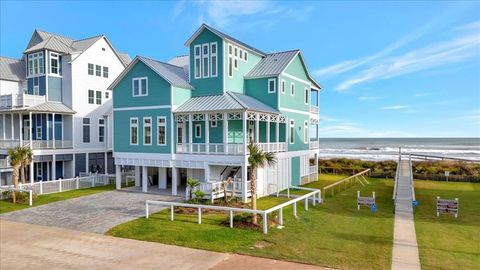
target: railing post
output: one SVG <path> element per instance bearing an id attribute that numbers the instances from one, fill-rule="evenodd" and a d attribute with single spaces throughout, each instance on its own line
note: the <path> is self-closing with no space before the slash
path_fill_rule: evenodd
<path id="1" fill-rule="evenodd" d="M 76 180 L 76 189 L 79 189 L 79 179 L 77 175 Z"/>
<path id="2" fill-rule="evenodd" d="M 290 198 L 290 189 L 288 186 L 287 191 L 287 198 Z"/>
<path id="3" fill-rule="evenodd" d="M 201 224 L 202 222 L 202 208 L 199 207 L 198 210 L 198 224 Z"/>
<path id="4" fill-rule="evenodd" d="M 282 227 L 283 225 L 283 208 L 280 208 L 279 211 L 279 223 Z"/>
<path id="5" fill-rule="evenodd" d="M 148 220 L 149 216 L 149 206 L 147 201 L 145 202 L 146 212 L 146 217 Z"/>
<path id="6" fill-rule="evenodd" d="M 44 180 L 40 181 L 40 194 L 43 194 L 43 181 Z"/>
<path id="7" fill-rule="evenodd" d="M 90 175 L 91 179 L 91 187 L 94 187 L 95 183 L 95 175 Z"/>
<path id="8" fill-rule="evenodd" d="M 62 180 L 58 180 L 59 184 L 59 192 L 62 192 Z"/>
<path id="9" fill-rule="evenodd" d="M 171 205 L 170 210 L 170 220 L 173 221 L 174 219 L 174 207 L 175 206 Z"/>
<path id="10" fill-rule="evenodd" d="M 294 217 L 297 217 L 297 202 L 294 202 L 293 205 L 293 213 Z"/>
<path id="11" fill-rule="evenodd" d="M 312 205 L 315 206 L 316 204 L 316 197 L 315 192 L 312 196 L 313 201 L 312 199 Z"/>
<path id="12" fill-rule="evenodd" d="M 306 197 L 305 200 L 305 210 L 308 211 L 308 197 Z"/>
<path id="13" fill-rule="evenodd" d="M 231 210 L 229 211 L 230 219 L 230 228 L 233 228 L 233 211 Z"/>
<path id="14" fill-rule="evenodd" d="M 267 234 L 268 226 L 267 213 L 265 212 L 263 212 L 263 233 L 266 234 Z"/>
<path id="15" fill-rule="evenodd" d="M 32 206 L 33 197 L 32 192 L 32 190 L 29 190 L 29 206 Z"/>

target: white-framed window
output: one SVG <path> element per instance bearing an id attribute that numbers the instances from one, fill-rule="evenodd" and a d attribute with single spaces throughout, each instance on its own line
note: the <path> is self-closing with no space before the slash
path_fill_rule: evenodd
<path id="1" fill-rule="evenodd" d="M 157 144 L 160 145 L 166 145 L 166 117 L 160 116 L 162 117 L 157 117 Z"/>
<path id="2" fill-rule="evenodd" d="M 109 68 L 105 66 L 103 68 L 103 76 L 104 78 L 108 78 L 109 74 Z"/>
<path id="3" fill-rule="evenodd" d="M 213 121 L 212 119 L 210 123 L 212 124 L 210 124 L 212 128 L 213 127 L 217 127 L 217 121 L 215 118 Z"/>
<path id="4" fill-rule="evenodd" d="M 38 53 L 29 54 L 28 57 L 28 68 L 29 76 L 39 74 L 43 74 L 44 72 L 44 57 L 43 52 L 36 52 Z"/>
<path id="5" fill-rule="evenodd" d="M 88 63 L 88 75 L 94 75 L 94 64 L 90 63 Z"/>
<path id="6" fill-rule="evenodd" d="M 83 118 L 82 122 L 83 124 L 83 143 L 90 143 L 90 118 Z"/>
<path id="7" fill-rule="evenodd" d="M 268 93 L 275 93 L 276 91 L 276 79 L 268 79 Z"/>
<path id="8" fill-rule="evenodd" d="M 130 118 L 130 145 L 138 145 L 138 118 Z"/>
<path id="9" fill-rule="evenodd" d="M 201 124 L 195 124 L 195 138 L 201 138 Z"/>
<path id="10" fill-rule="evenodd" d="M 203 78 L 208 78 L 209 76 L 209 70 L 210 70 L 209 66 L 210 66 L 209 62 L 210 56 L 209 49 L 209 45 L 208 43 L 206 44 L 202 44 L 202 69 L 203 75 L 202 73 Z"/>
<path id="11" fill-rule="evenodd" d="M 42 140 L 42 118 L 38 116 L 40 116 L 41 115 L 37 115 L 36 118 L 36 139 L 38 140 Z"/>
<path id="12" fill-rule="evenodd" d="M 309 92 L 310 92 L 308 87 L 305 88 L 304 102 L 307 106 L 309 103 Z"/>
<path id="13" fill-rule="evenodd" d="M 295 94 L 295 85 L 292 81 L 290 87 L 291 96 L 294 96 Z"/>
<path id="14" fill-rule="evenodd" d="M 137 78 L 133 78 L 132 81 L 132 95 L 133 97 L 146 96 L 148 95 L 148 78 L 146 77 L 139 77 Z"/>
<path id="15" fill-rule="evenodd" d="M 210 77 L 217 77 L 218 73 L 218 47 L 217 42 L 213 42 L 211 43 L 210 44 L 210 60 L 211 66 Z"/>
<path id="16" fill-rule="evenodd" d="M 244 52 L 241 48 L 239 51 L 239 57 L 243 62 L 244 58 L 243 60 L 243 54 Z"/>
<path id="17" fill-rule="evenodd" d="M 290 144 L 294 144 L 295 138 L 295 122 L 292 118 L 292 120 L 290 120 L 290 135 L 289 133 L 290 137 Z"/>
<path id="18" fill-rule="evenodd" d="M 37 176 L 37 180 L 43 180 L 43 163 L 41 162 L 37 163 L 36 162 Z"/>
<path id="19" fill-rule="evenodd" d="M 39 83 L 39 79 L 38 78 L 34 78 L 33 81 L 33 94 L 36 95 L 40 95 Z"/>
<path id="20" fill-rule="evenodd" d="M 96 91 L 96 103 L 97 105 L 101 105 L 102 103 L 102 92 L 100 91 Z"/>
<path id="21" fill-rule="evenodd" d="M 98 141 L 100 142 L 104 142 L 105 140 L 105 119 L 103 118 L 99 118 L 98 121 Z"/>
<path id="22" fill-rule="evenodd" d="M 50 73 L 59 75 L 59 55 L 56 53 L 51 52 L 50 55 Z"/>
<path id="23" fill-rule="evenodd" d="M 94 100 L 95 98 L 94 97 L 95 91 L 93 90 L 88 90 L 88 104 L 92 104 L 96 103 L 94 101 L 96 100 Z"/>
<path id="24" fill-rule="evenodd" d="M 308 129 L 309 131 L 308 125 L 308 121 L 304 121 L 304 143 L 308 143 L 309 136 Z"/>
<path id="25" fill-rule="evenodd" d="M 285 94 L 286 88 L 286 83 L 284 79 L 282 79 L 281 82 L 281 93 L 284 94 Z"/>
<path id="26" fill-rule="evenodd" d="M 233 77 L 233 47 L 230 43 L 228 46 L 228 75 L 229 77 Z"/>
<path id="27" fill-rule="evenodd" d="M 244 51 L 244 61 L 247 62 L 248 62 L 248 52 L 246 51 Z"/>
<path id="28" fill-rule="evenodd" d="M 109 93 L 107 90 L 105 93 L 105 99 L 109 99 Z"/>
<path id="29" fill-rule="evenodd" d="M 195 70 L 194 71 L 195 79 L 201 78 L 201 46 L 199 45 L 195 45 L 194 48 L 194 66 Z"/>
<path id="30" fill-rule="evenodd" d="M 99 77 L 101 76 L 101 66 L 99 65 L 95 65 L 95 75 Z"/>
<path id="31" fill-rule="evenodd" d="M 152 118 L 150 117 L 144 117 L 143 120 L 143 142 L 144 145 L 151 145 L 152 143 Z"/>
<path id="32" fill-rule="evenodd" d="M 234 47 L 234 69 L 238 69 L 238 49 L 239 49 L 238 47 Z"/>

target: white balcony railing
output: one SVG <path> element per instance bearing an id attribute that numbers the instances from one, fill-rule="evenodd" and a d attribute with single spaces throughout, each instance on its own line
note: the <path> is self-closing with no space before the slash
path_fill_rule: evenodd
<path id="1" fill-rule="evenodd" d="M 32 149 L 63 149 L 72 148 L 73 144 L 72 140 L 32 140 Z M 20 141 L 18 140 L 0 140 L 0 149 L 8 149 L 20 146 Z M 30 147 L 30 140 L 23 140 L 22 142 L 22 146 L 29 147 Z"/>
<path id="2" fill-rule="evenodd" d="M 262 151 L 269 152 L 282 152 L 286 151 L 286 143 L 284 142 L 272 142 L 270 143 L 257 143 L 257 144 Z"/>
<path id="3" fill-rule="evenodd" d="M 318 149 L 319 147 L 319 141 L 317 140 L 315 141 L 310 141 L 310 143 L 309 148 L 312 149 Z"/>
<path id="4" fill-rule="evenodd" d="M 46 102 L 45 96 L 33 95 L 23 93 L 21 94 L 13 94 L 1 95 L 0 98 L 0 108 L 26 107 L 37 105 Z"/>
<path id="5" fill-rule="evenodd" d="M 220 154 L 243 155 L 243 144 L 230 143 L 225 146 L 225 144 L 217 143 L 208 143 L 210 144 L 202 143 L 184 143 L 182 144 L 177 144 L 176 149 L 176 153 L 186 153 L 209 154 Z M 271 152 L 282 152 L 286 151 L 286 142 L 272 142 L 270 143 L 256 143 L 262 151 Z"/>
<path id="6" fill-rule="evenodd" d="M 10 168 L 11 166 L 8 158 L 6 159 L 0 159 L 0 169 Z"/>
<path id="7" fill-rule="evenodd" d="M 314 174 L 318 173 L 318 168 L 315 164 L 314 166 L 310 166 L 309 169 L 309 174 Z"/>
<path id="8" fill-rule="evenodd" d="M 319 108 L 317 106 L 311 105 L 310 106 L 310 113 L 317 114 L 319 113 Z"/>
<path id="9" fill-rule="evenodd" d="M 21 145 L 19 140 L 0 140 L 0 149 L 9 149 L 14 148 Z"/>

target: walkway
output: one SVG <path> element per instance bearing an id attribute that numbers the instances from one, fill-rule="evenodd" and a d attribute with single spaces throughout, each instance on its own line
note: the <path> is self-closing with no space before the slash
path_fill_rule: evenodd
<path id="1" fill-rule="evenodd" d="M 14 221 L 40 225 L 60 227 L 63 228 L 103 234 L 116 225 L 141 217 L 145 215 L 145 200 L 165 200 L 169 201 L 178 200 L 178 197 L 139 193 L 135 192 L 110 191 L 95 194 L 33 207 L 0 215 L 0 219 L 6 219 Z M 154 211 L 163 209 L 157 206 Z"/>
<path id="2" fill-rule="evenodd" d="M 13 222 L 2 219 L 0 223 L 0 269 L 47 269 L 51 270 L 60 269 L 146 269 L 166 269 L 170 270 L 183 269 L 216 269 L 221 270 L 225 269 L 278 270 L 298 269 L 313 270 L 326 270 L 324 268 L 308 265 L 247 256 L 220 253 L 142 241 L 112 237 L 99 234 Z"/>
<path id="3" fill-rule="evenodd" d="M 415 230 L 413 214 L 412 197 L 413 199 L 412 188 L 413 182 L 412 180 L 410 164 L 408 160 L 401 160 L 399 165 L 400 167 L 399 176 L 397 180 L 397 186 L 395 204 L 394 240 L 392 258 L 392 269 L 395 270 L 421 269 Z"/>

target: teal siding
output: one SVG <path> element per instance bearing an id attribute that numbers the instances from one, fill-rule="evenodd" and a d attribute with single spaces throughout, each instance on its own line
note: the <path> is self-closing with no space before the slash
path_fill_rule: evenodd
<path id="1" fill-rule="evenodd" d="M 211 127 L 211 123 L 210 121 L 209 139 L 210 143 L 223 143 L 223 120 L 218 120 L 217 123 L 217 127 Z"/>
<path id="2" fill-rule="evenodd" d="M 276 77 L 271 77 L 273 78 L 269 78 L 249 79 L 245 80 L 245 84 L 246 94 L 253 97 L 258 100 L 272 107 L 273 108 L 278 109 L 278 91 L 274 93 L 268 93 L 268 79 L 276 79 L 277 90 L 278 90 L 278 82 Z"/>
<path id="3" fill-rule="evenodd" d="M 128 107 L 147 106 L 170 105 L 171 99 L 170 84 L 147 66 L 143 62 L 139 61 L 122 79 L 113 90 L 113 107 L 116 108 Z M 132 79 L 136 77 L 148 77 L 148 96 L 133 97 L 132 92 Z"/>
<path id="4" fill-rule="evenodd" d="M 286 88 L 285 93 L 280 93 L 280 107 L 303 111 L 305 112 L 309 112 L 309 104 L 305 104 L 305 88 L 311 89 L 309 85 L 290 78 L 282 75 L 280 75 L 280 85 L 282 80 L 286 80 L 285 81 Z M 291 96 L 291 83 L 295 84 L 295 91 L 294 96 Z"/>
<path id="5" fill-rule="evenodd" d="M 228 138 L 228 143 L 243 143 L 243 139 L 242 122 L 241 120 L 231 120 L 230 119 L 228 129 L 229 127 Z"/>
<path id="6" fill-rule="evenodd" d="M 192 121 L 192 133 L 193 139 L 192 137 L 193 143 L 205 143 L 205 121 Z M 196 126 L 199 125 L 201 126 L 201 131 L 200 135 L 202 136 L 198 137 L 196 135 Z"/>
<path id="7" fill-rule="evenodd" d="M 233 76 L 231 77 L 228 76 L 228 44 L 226 41 L 224 46 L 225 52 L 224 56 L 225 66 L 225 70 L 224 74 L 225 80 L 225 90 L 235 92 L 241 93 L 245 93 L 245 87 L 244 82 L 245 84 L 244 76 L 263 58 L 249 51 L 248 56 L 247 63 L 239 59 L 238 62 L 238 69 L 233 69 Z"/>
<path id="8" fill-rule="evenodd" d="M 224 50 L 223 46 L 223 42 L 221 38 L 210 31 L 210 30 L 206 29 L 198 35 L 196 39 L 192 41 L 189 48 L 190 54 L 190 76 L 191 84 L 195 87 L 195 91 L 192 92 L 193 96 L 217 95 L 223 93 L 223 77 L 221 76 L 223 73 L 223 60 L 222 55 Z M 218 51 L 217 55 L 218 63 L 217 77 L 201 78 L 195 79 L 194 49 L 195 45 L 200 45 L 206 43 L 210 43 L 213 42 L 217 42 Z"/>
<path id="9" fill-rule="evenodd" d="M 59 77 L 48 76 L 48 97 L 49 101 L 56 101 L 61 102 L 62 100 L 62 79 Z"/>
<path id="10" fill-rule="evenodd" d="M 286 126 L 288 130 L 287 145 L 288 151 L 309 150 L 309 142 L 305 143 L 304 140 L 304 121 L 309 121 L 309 116 L 307 115 L 289 112 L 283 112 L 283 114 L 287 116 L 288 120 Z M 295 120 L 294 137 L 294 142 L 292 145 L 290 142 L 290 120 Z M 285 134 L 283 131 L 279 134 Z"/>
<path id="11" fill-rule="evenodd" d="M 292 157 L 291 160 L 291 184 L 294 185 L 300 185 L 300 177 L 301 179 L 300 172 L 300 157 Z"/>
<path id="12" fill-rule="evenodd" d="M 307 71 L 303 65 L 302 63 L 299 55 L 297 55 L 294 60 L 290 63 L 285 71 L 287 73 L 291 75 L 302 79 L 306 81 L 309 81 L 309 79 L 307 75 Z"/>

